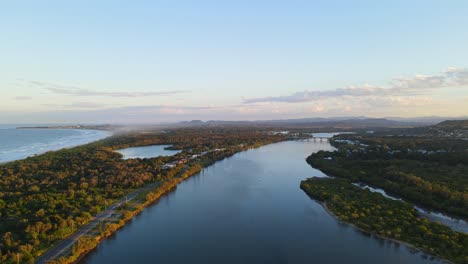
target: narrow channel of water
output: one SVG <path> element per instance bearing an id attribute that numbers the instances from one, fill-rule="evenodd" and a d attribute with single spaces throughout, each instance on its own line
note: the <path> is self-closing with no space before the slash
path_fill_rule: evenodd
<path id="1" fill-rule="evenodd" d="M 442 213 L 424 209 L 416 205 L 415 208 L 422 217 L 426 218 L 431 221 L 438 222 L 451 228 L 452 230 L 460 232 L 468 233 L 468 224 L 465 220 L 454 218 Z M 367 189 L 373 192 L 379 193 L 388 198 L 395 200 L 399 200 L 403 201 L 403 199 L 387 194 L 383 189 L 377 188 L 372 187 L 362 183 L 354 183 L 352 184 L 363 189 Z"/>
<path id="2" fill-rule="evenodd" d="M 117 150 L 115 151 L 123 155 L 123 159 L 142 158 L 151 158 L 161 156 L 172 156 L 182 151 L 178 150 L 167 150 L 166 148 L 172 146 L 170 145 L 149 145 L 151 146 L 133 147 Z"/>
<path id="3" fill-rule="evenodd" d="M 121 263 L 332 263 L 441 263 L 437 260 L 429 259 L 421 253 L 400 244 L 366 235 L 348 225 L 340 223 L 327 213 L 321 205 L 308 197 L 299 187 L 300 181 L 313 176 L 326 176 L 306 163 L 305 158 L 313 152 L 333 149 L 331 145 L 325 141 L 321 142 L 288 141 L 274 144 L 236 154 L 232 157 L 218 162 L 180 184 L 174 191 L 163 197 L 154 205 L 146 209 L 130 223 L 101 245 L 81 262 L 86 264 Z"/>

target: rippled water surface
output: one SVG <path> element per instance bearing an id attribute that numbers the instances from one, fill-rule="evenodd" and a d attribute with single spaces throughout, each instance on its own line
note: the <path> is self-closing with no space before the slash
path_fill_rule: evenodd
<path id="1" fill-rule="evenodd" d="M 110 132 L 94 130 L 74 129 L 16 129 L 15 126 L 0 126 L 0 163 L 21 159 L 37 154 L 40 154 L 48 151 L 80 145 L 92 142 L 106 137 L 111 135 Z"/>

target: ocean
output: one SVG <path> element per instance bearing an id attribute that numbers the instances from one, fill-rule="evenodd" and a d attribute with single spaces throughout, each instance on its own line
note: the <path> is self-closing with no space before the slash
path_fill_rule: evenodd
<path id="1" fill-rule="evenodd" d="M 107 131 L 78 129 L 16 129 L 16 127 L 26 125 L 0 125 L 0 163 L 22 159 L 49 151 L 72 147 L 85 144 L 102 139 L 111 135 L 112 133 Z"/>

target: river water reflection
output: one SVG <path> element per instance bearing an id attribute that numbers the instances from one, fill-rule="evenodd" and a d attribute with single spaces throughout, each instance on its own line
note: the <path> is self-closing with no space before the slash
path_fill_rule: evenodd
<path id="1" fill-rule="evenodd" d="M 232 157 L 216 163 L 183 182 L 174 191 L 160 199 L 158 203 L 146 209 L 130 223 L 101 245 L 81 262 L 89 264 L 104 263 L 316 263 L 439 263 L 435 260 L 431 260 L 405 246 L 377 238 L 370 237 L 345 224 L 341 224 L 328 214 L 321 205 L 308 197 L 299 187 L 300 181 L 309 177 L 326 175 L 306 164 L 305 158 L 313 152 L 333 149 L 327 142 L 313 142 L 290 141 L 273 144 L 237 154 Z"/>
<path id="2" fill-rule="evenodd" d="M 161 156 L 172 156 L 182 151 L 178 150 L 169 150 L 165 148 L 172 146 L 170 145 L 151 145 L 149 146 L 133 147 L 117 150 L 117 152 L 123 155 L 123 159 L 142 158 L 151 158 Z"/>

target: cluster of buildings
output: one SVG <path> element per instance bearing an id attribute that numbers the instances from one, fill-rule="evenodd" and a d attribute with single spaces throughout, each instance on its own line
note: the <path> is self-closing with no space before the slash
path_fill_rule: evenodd
<path id="1" fill-rule="evenodd" d="M 452 138 L 456 138 L 461 139 L 468 140 L 468 126 L 466 125 L 464 126 L 460 125 L 460 127 L 456 127 L 452 128 L 433 126 L 434 127 L 429 127 L 429 132 L 433 135 L 438 136 L 436 137 Z M 464 121 L 467 122 L 468 122 L 468 121 Z"/>
<path id="2" fill-rule="evenodd" d="M 378 144 L 373 148 L 369 148 L 368 149 L 369 145 L 363 144 L 358 144 L 346 142 L 342 142 L 342 143 L 346 143 L 358 146 L 361 146 L 358 148 L 350 150 L 345 150 L 348 155 L 348 156 L 352 153 L 358 153 L 377 152 L 381 152 L 383 151 L 390 155 L 396 155 L 404 152 L 405 153 L 409 154 L 410 153 L 418 153 L 426 155 L 429 155 L 439 153 L 445 153 L 449 151 L 443 149 L 435 150 L 416 149 L 412 149 L 408 148 L 404 150 L 394 149 L 389 148 L 391 147 L 386 146 L 382 146 Z M 324 159 L 328 160 L 332 160 L 332 157 L 325 157 Z M 334 140 L 337 141 L 339 140 Z"/>
<path id="3" fill-rule="evenodd" d="M 289 133 L 289 131 L 272 131 L 268 132 L 268 135 L 288 135 Z"/>
<path id="4" fill-rule="evenodd" d="M 334 142 L 339 143 L 348 144 L 358 146 L 368 147 L 368 145 L 360 142 L 358 141 L 351 140 L 347 140 L 335 139 Z"/>
<path id="5" fill-rule="evenodd" d="M 162 169 L 170 169 L 175 167 L 180 164 L 184 164 L 191 160 L 194 160 L 206 155 L 207 154 L 211 152 L 218 152 L 223 151 L 226 149 L 224 148 L 217 148 L 210 151 L 205 151 L 198 154 L 195 154 L 184 157 L 176 161 L 164 164 L 162 167 Z"/>

